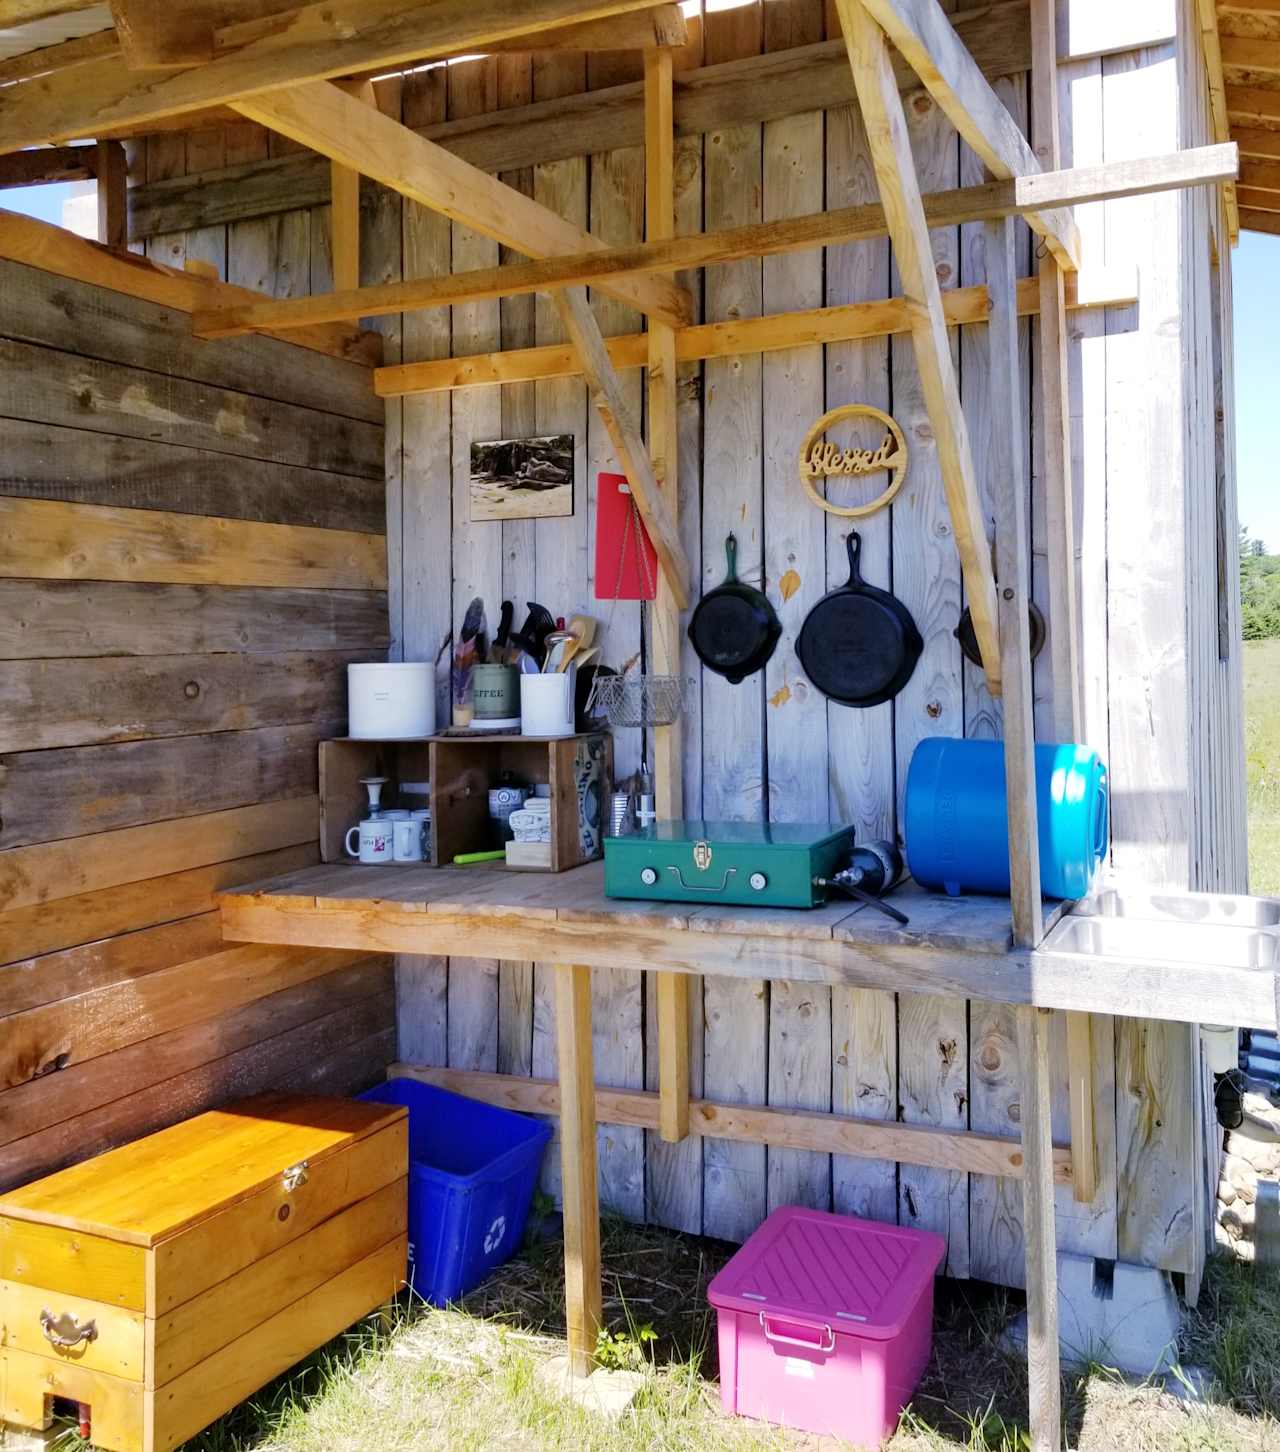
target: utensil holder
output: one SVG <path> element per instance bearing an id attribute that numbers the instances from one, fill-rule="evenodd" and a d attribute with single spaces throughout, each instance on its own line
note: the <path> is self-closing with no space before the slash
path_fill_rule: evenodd
<path id="1" fill-rule="evenodd" d="M 523 735 L 534 737 L 565 737 L 575 734 L 573 671 L 520 676 L 521 731 Z"/>

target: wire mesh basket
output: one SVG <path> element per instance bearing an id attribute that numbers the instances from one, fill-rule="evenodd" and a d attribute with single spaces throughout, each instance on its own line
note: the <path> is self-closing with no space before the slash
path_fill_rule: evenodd
<path id="1" fill-rule="evenodd" d="M 634 673 L 614 676 L 596 675 L 588 710 L 595 710 L 614 727 L 649 727 L 670 725 L 678 719 L 683 708 L 684 682 L 680 676 Z"/>

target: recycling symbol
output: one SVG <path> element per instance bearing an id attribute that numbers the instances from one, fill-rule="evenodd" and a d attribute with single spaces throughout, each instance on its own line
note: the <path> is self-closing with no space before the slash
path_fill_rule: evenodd
<path id="1" fill-rule="evenodd" d="M 484 1240 L 483 1246 L 485 1254 L 491 1254 L 498 1249 L 502 1242 L 506 1231 L 506 1215 L 500 1215 L 491 1223 Z"/>

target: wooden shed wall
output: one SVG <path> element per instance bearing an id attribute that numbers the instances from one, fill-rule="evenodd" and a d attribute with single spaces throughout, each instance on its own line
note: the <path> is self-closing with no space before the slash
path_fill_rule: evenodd
<path id="1" fill-rule="evenodd" d="M 687 651 L 686 806 L 709 817 L 848 819 L 866 836 L 895 831 L 911 746 L 925 734 L 995 735 L 1000 714 L 950 635 L 962 605 L 959 572 L 909 344 L 894 338 L 708 361 L 681 369 L 681 530 L 703 585 L 722 577 L 724 533 L 737 530 L 749 573 L 767 584 L 787 631 L 768 672 L 736 688 L 701 674 Z M 1230 460 L 1223 447 L 1211 482 L 1207 404 L 1214 354 L 1204 303 L 1210 296 L 1200 194 L 1179 194 L 1080 209 L 1090 258 L 1138 264 L 1142 299 L 1135 308 L 1072 315 L 1072 374 L 1088 739 L 1108 756 L 1117 793 L 1114 868 L 1134 880 L 1242 889 L 1243 831 L 1238 799 L 1239 667 L 1209 658 L 1206 631 L 1218 615 L 1218 575 L 1205 552 L 1212 497 L 1224 501 L 1228 586 L 1234 579 Z M 387 448 L 392 652 L 431 659 L 473 594 L 592 609 L 593 480 L 612 460 L 579 379 L 410 397 L 387 406 Z M 998 1006 L 792 985 L 707 980 L 695 1001 L 693 1088 L 719 1098 L 1011 1133 L 1019 1115 L 1012 1015 Z M 1017 1284 L 1022 1276 L 1020 1195 L 1016 1183 L 704 1139 L 669 1147 L 633 1128 L 600 1129 L 601 1193 L 622 1214 L 728 1237 L 745 1235 L 774 1204 L 797 1200 L 933 1226 L 949 1235 L 948 1270 Z M 1195 1034 L 1183 1027 L 1094 1019 L 1100 1191 L 1089 1208 L 1058 1192 L 1061 1247 L 1198 1274 L 1205 1240 L 1197 1187 L 1209 1179 Z M 808 604 L 846 576 L 840 531 L 804 502 L 792 473 L 799 435 L 824 408 L 853 398 L 891 407 L 912 440 L 912 479 L 897 505 L 864 525 L 868 574 L 910 604 L 927 644 L 914 680 L 894 704 L 850 713 L 810 692 L 790 647 Z M 1189 2 L 1126 7 L 1074 0 L 1067 15 L 1078 58 L 1061 67 L 1065 164 L 1159 153 L 1202 138 L 1201 59 Z M 677 144 L 677 226 L 686 233 L 875 198 L 859 115 L 848 107 L 721 126 Z M 404 1059 L 543 1076 L 554 1073 L 554 1015 L 548 968 L 537 963 L 407 959 L 398 961 L 399 1052 Z M 509 56 L 433 69 L 379 85 L 381 106 L 419 128 L 635 79 L 626 57 Z M 896 281 L 885 241 L 716 267 L 686 278 L 706 321 L 890 295 Z M 470 439 L 556 430 L 577 436 L 577 510 L 572 519 L 469 526 L 465 493 Z M 316 290 L 328 275 L 322 206 L 152 240 L 161 257 L 211 256 L 236 280 L 277 292 Z M 503 177 L 613 243 L 643 235 L 643 153 L 633 146 L 538 164 Z M 364 281 L 464 270 L 499 260 L 496 245 L 366 184 L 362 224 Z M 558 321 L 546 301 L 520 298 L 382 320 L 389 362 L 559 341 Z M 839 34 L 818 0 L 769 0 L 706 13 L 681 65 L 713 64 Z M 596 1077 L 611 1086 L 657 1085 L 652 988 L 633 975 L 596 974 Z M 922 92 L 907 107 L 926 187 L 981 180 L 982 169 Z M 986 447 L 984 329 L 953 332 L 980 475 Z M 943 286 L 982 281 L 982 228 L 932 234 Z M 281 146 L 243 126 L 221 139 L 186 137 L 186 170 Z M 1028 407 L 1035 597 L 1046 605 L 1039 439 Z M 639 647 L 636 606 L 598 606 L 615 661 Z M 178 137 L 152 139 L 135 174 L 180 173 Z M 639 320 L 610 299 L 594 299 L 605 332 L 634 331 Z M 1020 72 L 996 83 L 1007 104 L 1026 121 L 1027 79 Z M 1066 1139 L 1065 1071 L 1059 1026 L 1055 1132 Z M 1041 735 L 1049 734 L 1047 656 L 1036 676 Z M 1229 261 L 1217 277 L 1229 364 Z M 622 770 L 640 760 L 638 732 L 618 740 Z M 1038 388 L 1025 322 L 1024 388 Z M 257 271 L 237 270 L 248 246 Z M 1024 232 L 1022 270 L 1035 264 Z M 638 408 L 640 374 L 626 375 Z"/>
<path id="2" fill-rule="evenodd" d="M 377 1078 L 394 1051 L 393 967 L 384 957 L 222 944 L 213 891 L 317 861 L 316 740 L 345 728 L 345 662 L 382 655 L 387 645 L 382 417 L 365 369 L 282 343 L 248 339 L 225 348 L 192 342 L 188 315 L 6 261 L 0 264 L 0 1188 L 24 1181 L 235 1096 L 274 1085 L 342 1091 Z"/>

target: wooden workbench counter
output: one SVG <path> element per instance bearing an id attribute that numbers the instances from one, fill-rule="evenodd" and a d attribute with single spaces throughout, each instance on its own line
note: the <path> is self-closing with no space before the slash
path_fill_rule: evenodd
<path id="1" fill-rule="evenodd" d="M 911 920 L 905 929 L 874 909 L 849 902 L 809 910 L 722 907 L 612 900 L 604 896 L 602 862 L 558 874 L 516 873 L 493 868 L 327 865 L 230 890 L 219 899 L 227 940 L 416 954 L 567 963 L 761 979 L 821 982 L 862 988 L 976 998 L 1010 1004 L 1192 1022 L 1209 1021 L 1269 1029 L 1277 1027 L 1276 974 L 1272 967 L 1117 958 L 1055 950 L 1053 931 L 1038 951 L 1013 950 L 1008 899 L 976 896 L 949 898 L 906 883 L 892 900 Z"/>

